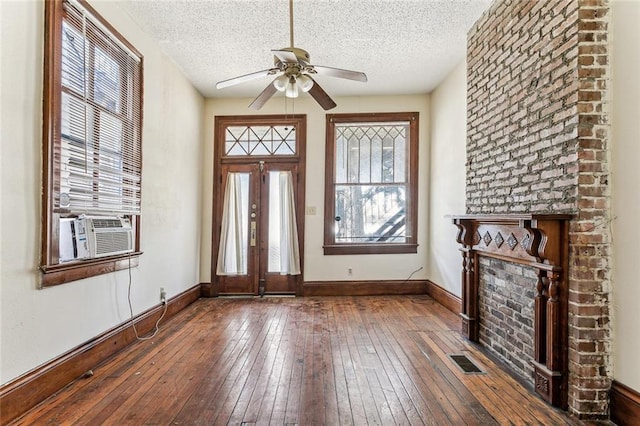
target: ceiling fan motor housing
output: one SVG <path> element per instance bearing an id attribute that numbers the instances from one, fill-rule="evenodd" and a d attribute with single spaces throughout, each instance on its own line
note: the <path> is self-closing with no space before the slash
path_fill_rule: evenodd
<path id="1" fill-rule="evenodd" d="M 296 57 L 298 61 L 302 65 L 306 65 L 310 64 L 310 57 L 309 53 L 305 50 L 300 48 L 292 47 L 287 47 L 278 50 L 283 51 L 287 51 L 293 53 Z M 278 66 L 283 62 L 276 56 L 274 56 L 274 65 Z"/>

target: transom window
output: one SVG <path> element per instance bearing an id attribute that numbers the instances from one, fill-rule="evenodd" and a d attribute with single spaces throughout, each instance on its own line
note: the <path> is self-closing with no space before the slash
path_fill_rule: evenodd
<path id="1" fill-rule="evenodd" d="M 416 237 L 417 151 L 417 124 L 418 113 L 391 113 L 387 114 L 336 114 L 327 116 L 327 167 L 325 207 L 325 254 L 407 253 L 417 251 Z"/>
<path id="2" fill-rule="evenodd" d="M 283 125 L 257 125 L 255 126 L 228 126 L 225 130 L 225 156 L 231 157 L 236 156 L 283 156 L 296 154 L 296 146 L 295 127 L 291 125 L 287 126 Z"/>

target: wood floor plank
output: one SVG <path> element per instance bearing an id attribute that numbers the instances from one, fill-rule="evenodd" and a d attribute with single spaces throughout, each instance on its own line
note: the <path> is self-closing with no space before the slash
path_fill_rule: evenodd
<path id="1" fill-rule="evenodd" d="M 480 367 L 485 368 L 487 374 L 477 375 L 466 375 L 454 366 L 450 366 L 452 373 L 465 383 L 465 386 L 476 391 L 475 394 L 484 406 L 489 407 L 492 416 L 502 423 L 510 422 L 518 424 L 525 424 L 532 421 L 530 419 L 535 418 L 539 424 L 555 424 L 561 421 L 561 418 L 555 416 L 555 410 L 550 409 L 540 400 L 525 398 L 519 390 L 525 390 L 522 386 L 503 372 L 493 366 L 487 369 L 483 363 L 479 363 Z M 454 364 L 436 343 L 432 347 L 444 363 Z M 519 410 L 510 413 L 508 407 L 519 406 Z M 424 339 L 433 341 L 432 336 L 425 334 Z M 498 388 L 497 376 L 501 380 Z M 471 358 L 475 360 L 476 356 L 472 354 Z M 509 413 L 508 418 L 502 413 Z"/>
<path id="2" fill-rule="evenodd" d="M 394 412 L 394 418 L 405 425 L 405 417 L 408 424 L 424 424 L 429 409 L 420 409 L 420 402 L 416 403 L 410 394 L 410 390 L 407 389 L 407 383 L 411 382 L 407 375 L 406 370 L 402 367 L 392 348 L 396 344 L 395 339 L 385 332 L 385 324 L 397 322 L 398 318 L 404 314 L 405 310 L 403 306 L 386 301 L 385 309 L 381 309 L 379 313 L 374 314 L 377 318 L 371 334 L 374 345 L 378 348 L 378 352 L 381 362 L 381 366 L 385 371 L 389 379 L 389 384 L 393 389 L 396 397 L 400 405 Z"/>
<path id="3" fill-rule="evenodd" d="M 381 367 L 387 376 L 388 382 L 388 388 L 384 388 L 387 395 L 387 400 L 391 400 L 396 399 L 399 405 L 393 404 L 392 413 L 396 422 L 400 424 L 422 424 L 423 422 L 418 409 L 405 388 L 400 375 L 406 376 L 406 372 L 403 368 L 397 369 L 398 364 L 391 359 L 394 355 L 390 348 L 390 344 L 380 325 L 372 328 L 372 339 L 375 347 L 378 348 L 378 356 L 380 357 Z M 389 394 L 392 391 L 394 395 Z"/>
<path id="4" fill-rule="evenodd" d="M 563 412 L 553 409 L 486 356 L 478 346 L 467 341 L 458 332 L 459 318 L 426 296 L 377 296 L 373 297 L 324 297 L 302 298 L 201 299 L 171 319 L 153 340 L 132 344 L 93 370 L 95 375 L 75 382 L 19 419 L 13 424 L 194 425 L 230 424 L 285 425 L 420 425 L 579 424 Z M 487 374 L 466 375 L 448 358 L 450 353 L 468 354 Z"/>
<path id="5" fill-rule="evenodd" d="M 432 425 L 445 424 L 446 418 L 440 407 L 428 404 L 428 401 L 433 401 L 435 398 L 430 388 L 420 389 L 419 383 L 414 382 L 414 377 L 419 374 L 405 353 L 402 349 L 402 344 L 409 344 L 410 339 L 402 333 L 398 333 L 390 327 L 388 319 L 382 319 L 380 325 L 380 334 L 385 337 L 384 349 L 390 362 L 390 368 L 394 369 L 403 388 L 423 423 Z"/>
<path id="6" fill-rule="evenodd" d="M 339 350 L 342 369 L 344 373 L 344 378 L 347 398 L 351 417 L 350 420 L 355 424 L 366 424 L 366 415 L 363 402 L 358 385 L 356 375 L 356 366 L 353 361 L 348 345 L 347 337 L 349 324 L 345 321 L 348 317 L 348 304 L 339 302 L 334 308 L 334 315 L 336 319 L 336 345 Z M 348 419 L 349 418 L 346 412 L 342 415 Z"/>
<path id="7" fill-rule="evenodd" d="M 213 424 L 225 425 L 230 423 L 233 413 L 238 409 L 240 419 L 244 413 L 244 409 L 247 398 L 240 398 L 244 395 L 252 391 L 251 384 L 256 382 L 252 378 L 252 371 L 255 375 L 255 368 L 259 368 L 265 356 L 265 348 L 268 342 L 267 336 L 272 324 L 269 320 L 270 316 L 268 312 L 261 311 L 260 319 L 252 320 L 251 329 L 251 334 L 256 336 L 252 340 L 253 344 L 247 346 L 248 350 L 243 354 L 229 374 L 222 389 L 221 395 L 226 397 L 221 407 L 217 411 L 216 416 L 211 418 Z M 210 421 L 206 417 L 204 421 Z"/>
<path id="8" fill-rule="evenodd" d="M 304 359 L 305 355 L 304 350 L 312 332 L 311 327 L 311 321 L 306 319 L 299 321 L 298 326 L 302 328 L 297 339 L 293 354 L 293 362 L 291 367 L 290 374 L 282 388 L 283 392 L 283 397 L 286 393 L 286 400 L 284 406 L 284 412 L 278 413 L 278 417 L 282 416 L 282 421 L 280 418 L 272 417 L 272 423 L 281 424 L 298 424 L 301 394 L 303 387 L 303 381 Z"/>
<path id="9" fill-rule="evenodd" d="M 317 307 L 311 310 L 310 321 L 310 329 L 306 337 L 304 352 L 303 363 L 302 384 L 300 402 L 300 410 L 299 422 L 302 424 L 309 424 L 315 420 L 319 424 L 325 424 L 325 408 L 323 386 L 323 377 L 319 358 L 322 352 L 320 346 L 320 330 L 318 330 L 319 313 Z"/>
<path id="10" fill-rule="evenodd" d="M 347 317 L 350 321 L 346 330 L 346 343 L 354 370 L 354 380 L 357 387 L 359 396 L 362 400 L 362 405 L 364 409 L 365 419 L 366 423 L 370 425 L 383 425 L 374 396 L 374 391 L 369 386 L 369 381 L 366 370 L 363 366 L 360 355 L 360 351 L 365 341 L 362 336 L 364 327 L 358 312 L 362 308 L 358 302 L 347 307 Z M 357 424 L 362 420 L 356 419 Z"/>
<path id="11" fill-rule="evenodd" d="M 198 373 L 211 364 L 211 359 L 216 357 L 222 349 L 217 347 L 212 350 L 206 342 L 205 337 L 213 337 L 222 333 L 226 330 L 217 323 L 215 327 L 208 325 L 209 319 L 205 318 L 200 326 L 197 334 L 184 333 L 184 339 L 173 343 L 170 347 L 179 347 L 180 351 L 173 353 L 163 365 L 155 379 L 149 379 L 152 385 L 136 389 L 137 398 L 133 397 L 117 408 L 117 412 L 122 413 L 119 418 L 115 414 L 111 415 L 115 424 L 152 424 L 163 419 L 156 413 L 159 402 L 170 412 L 177 412 L 194 391 L 194 378 L 198 377 Z M 164 348 L 159 348 L 159 352 L 170 348 L 168 344 L 164 344 Z"/>
<path id="12" fill-rule="evenodd" d="M 253 386 L 248 388 L 251 390 L 251 396 L 241 421 L 250 424 L 257 423 L 260 413 L 264 407 L 272 407 L 274 393 L 268 393 L 273 384 L 274 376 L 278 377 L 281 371 L 282 358 L 278 358 L 279 350 L 285 349 L 282 344 L 285 337 L 285 331 L 289 317 L 289 310 L 282 308 L 277 320 L 270 329 L 269 334 L 269 340 L 270 342 L 263 365 L 256 373 L 255 382 Z M 233 416 L 230 423 L 234 423 L 234 418 Z"/>
<path id="13" fill-rule="evenodd" d="M 409 317 L 401 317 L 396 320 L 403 325 L 395 332 L 398 337 L 398 347 L 406 358 L 403 363 L 411 367 L 410 374 L 413 383 L 419 390 L 419 395 L 425 395 L 424 399 L 434 417 L 436 424 L 457 424 L 476 421 L 472 419 L 466 419 L 459 414 L 456 407 L 463 402 L 458 393 L 450 387 L 448 382 L 443 378 L 442 373 L 437 367 L 437 360 L 432 360 L 417 343 L 415 337 L 415 325 Z M 394 322 L 388 326 L 393 327 Z M 428 303 L 421 306 L 429 306 Z"/>
<path id="14" fill-rule="evenodd" d="M 441 379 L 440 387 L 449 390 L 448 394 L 450 397 L 455 397 L 457 402 L 454 406 L 456 410 L 463 418 L 467 412 L 472 412 L 476 413 L 476 419 L 472 422 L 475 424 L 489 424 L 494 422 L 492 417 L 473 393 L 469 390 L 455 373 L 453 364 L 447 355 L 437 350 L 436 346 L 429 338 L 429 333 L 423 332 L 417 332 L 412 335 L 415 342 L 422 352 L 428 358 Z"/>
<path id="15" fill-rule="evenodd" d="M 341 369 L 341 362 L 339 358 L 339 351 L 333 349 L 336 342 L 332 341 L 332 334 L 331 330 L 335 330 L 336 325 L 332 307 L 325 304 L 322 311 L 321 320 L 323 327 L 320 347 L 322 352 L 321 361 L 321 369 L 323 377 L 323 389 L 325 404 L 325 420 L 326 424 L 341 424 L 341 420 L 339 402 L 338 390 L 345 391 L 344 382 L 336 383 L 336 376 L 340 381 L 344 377 L 344 373 Z M 347 420 L 346 424 L 351 424 Z"/>
<path id="16" fill-rule="evenodd" d="M 521 408 L 517 414 L 521 419 L 523 423 L 530 422 L 530 418 L 536 418 L 543 424 L 577 424 L 571 419 L 567 419 L 566 414 L 555 408 L 548 406 L 545 402 L 538 398 L 530 398 L 533 393 L 533 388 L 528 389 L 521 385 L 521 384 L 490 361 L 481 353 L 473 353 L 474 359 L 480 362 L 488 373 L 486 376 L 474 377 L 468 378 L 472 382 L 480 382 L 481 387 L 475 391 L 480 393 L 487 399 L 486 406 L 491 407 L 495 410 L 502 404 L 495 401 L 506 401 L 506 405 L 510 406 L 515 405 Z M 469 383 L 469 387 L 473 389 L 473 385 Z M 504 394 L 508 395 L 506 399 Z"/>
<path id="17" fill-rule="evenodd" d="M 430 388 L 426 386 L 421 386 L 425 383 L 420 379 L 420 374 L 402 348 L 403 344 L 410 344 L 409 340 L 406 336 L 404 326 L 406 324 L 395 316 L 381 319 L 379 323 L 389 343 L 387 347 L 387 351 L 393 359 L 395 367 L 406 391 L 421 417 L 423 421 L 428 424 L 446 424 L 447 418 L 443 413 L 441 416 L 442 408 L 437 402 L 434 405 L 435 397 Z M 394 310 L 401 310 L 399 306 L 394 306 Z"/>
<path id="18" fill-rule="evenodd" d="M 65 398 L 51 399 L 31 410 L 25 420 L 28 425 L 28 417 L 47 419 L 43 421 L 53 424 L 59 423 L 63 418 L 65 422 L 74 422 L 82 414 L 74 408 L 79 405 L 89 408 L 98 403 L 109 394 L 112 386 L 118 386 L 127 377 L 126 372 L 135 369 L 138 362 L 153 356 L 145 351 L 132 351 L 130 347 L 113 356 L 119 362 L 105 363 L 95 367 L 92 371 L 92 375 L 78 380 L 68 386 L 65 390 Z M 168 325 L 161 324 L 162 332 L 155 341 L 173 340 L 178 337 L 174 333 L 181 325 L 187 323 L 197 316 L 202 314 L 199 309 L 180 312 Z M 103 384 L 109 382 L 107 386 Z"/>
<path id="19" fill-rule="evenodd" d="M 230 328 L 226 336 L 225 350 L 217 362 L 211 364 L 210 368 L 205 371 L 197 389 L 173 420 L 180 424 L 191 424 L 196 421 L 205 424 L 212 424 L 227 398 L 231 388 L 248 357 L 251 349 L 255 344 L 259 334 L 254 323 L 260 323 L 264 318 L 259 312 L 245 313 L 242 307 L 238 307 L 239 301 L 233 300 L 227 306 L 232 308 L 231 312 L 239 309 L 238 320 Z"/>
<path id="20" fill-rule="evenodd" d="M 371 313 L 361 310 L 360 314 L 363 318 L 365 337 L 364 347 L 361 353 L 361 359 L 367 374 L 369 386 L 374 393 L 380 416 L 383 424 L 408 424 L 408 420 L 406 415 L 394 390 L 390 379 L 380 355 L 380 348 L 375 339 L 376 318 L 375 314 L 383 309 L 378 305 L 374 305 Z"/>
<path id="21" fill-rule="evenodd" d="M 384 348 L 390 367 L 396 372 L 400 388 L 397 389 L 397 393 L 406 395 L 407 401 L 402 404 L 411 424 L 424 424 L 435 425 L 443 423 L 437 421 L 439 411 L 433 411 L 425 401 L 433 395 L 431 393 L 421 392 L 414 382 L 411 377 L 411 367 L 406 366 L 403 362 L 409 360 L 396 352 L 395 343 L 384 343 Z M 414 413 L 417 419 L 412 418 Z"/>
<path id="22" fill-rule="evenodd" d="M 295 350 L 300 335 L 305 333 L 300 331 L 300 324 L 302 320 L 301 312 L 291 309 L 284 331 L 285 335 L 278 349 L 278 355 L 276 361 L 276 366 L 270 379 L 268 389 L 263 400 L 260 412 L 256 423 L 261 425 L 272 424 L 283 424 L 286 408 L 292 369 L 295 362 Z"/>
<path id="23" fill-rule="evenodd" d="M 207 333 L 206 329 L 198 328 L 196 333 L 184 333 L 183 339 L 170 345 L 164 345 L 157 354 L 155 360 L 141 366 L 134 374 L 136 381 L 127 385 L 128 381 L 124 381 L 124 391 L 107 406 L 93 416 L 78 420 L 83 423 L 98 424 L 110 423 L 115 424 L 140 424 L 144 418 L 153 414 L 153 409 L 157 407 L 160 400 L 163 405 L 165 400 L 170 399 L 170 395 L 178 390 L 174 382 L 171 386 L 167 385 L 167 379 L 174 378 L 181 381 L 194 376 L 194 372 L 191 370 L 192 364 L 197 363 L 198 359 L 206 349 L 202 344 L 197 345 L 193 342 L 200 342 Z M 175 407 L 181 407 L 183 402 L 179 400 Z"/>
<path id="24" fill-rule="evenodd" d="M 266 384 L 271 372 L 274 358 L 273 353 L 278 346 L 281 338 L 281 322 L 286 320 L 286 310 L 281 308 L 278 304 L 279 309 L 275 312 L 269 314 L 269 319 L 265 325 L 266 334 L 256 358 L 248 371 L 247 378 L 242 385 L 241 390 L 230 417 L 226 424 L 255 423 Z"/>

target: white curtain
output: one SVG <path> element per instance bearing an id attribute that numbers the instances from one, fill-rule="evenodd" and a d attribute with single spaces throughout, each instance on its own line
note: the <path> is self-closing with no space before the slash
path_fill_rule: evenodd
<path id="1" fill-rule="evenodd" d="M 300 268 L 300 256 L 299 252 L 295 205 L 292 175 L 290 171 L 282 171 L 279 176 L 280 196 L 280 274 L 298 275 L 301 273 Z"/>
<path id="2" fill-rule="evenodd" d="M 228 173 L 223 205 L 223 212 L 217 266 L 217 275 L 247 275 L 247 245 L 248 209 L 248 173 Z"/>

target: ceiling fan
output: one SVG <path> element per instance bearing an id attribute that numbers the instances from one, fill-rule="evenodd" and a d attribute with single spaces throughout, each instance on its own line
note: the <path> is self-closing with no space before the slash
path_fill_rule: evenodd
<path id="1" fill-rule="evenodd" d="M 307 92 L 317 101 L 324 110 L 333 109 L 337 105 L 311 76 L 318 74 L 364 82 L 368 81 L 366 73 L 330 67 L 310 64 L 310 57 L 308 52 L 294 46 L 293 29 L 293 0 L 289 0 L 290 36 L 290 47 L 272 51 L 274 55 L 274 67 L 218 82 L 215 88 L 220 89 L 242 83 L 265 76 L 276 76 L 274 80 L 261 92 L 248 107 L 258 110 L 278 91 L 284 92 L 286 97 L 293 98 L 298 97 L 300 91 Z"/>

